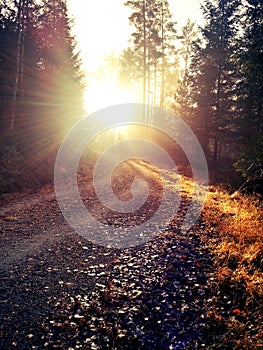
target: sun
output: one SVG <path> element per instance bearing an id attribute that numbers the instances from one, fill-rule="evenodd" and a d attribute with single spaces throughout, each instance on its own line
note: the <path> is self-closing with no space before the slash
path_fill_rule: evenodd
<path id="1" fill-rule="evenodd" d="M 116 78 L 112 77 L 107 77 L 102 81 L 98 82 L 95 80 L 89 83 L 87 87 L 85 92 L 84 99 L 85 108 L 88 113 L 92 113 L 97 111 L 103 108 L 109 107 L 117 104 L 130 103 L 138 102 L 135 93 L 127 89 L 119 87 L 116 81 Z"/>
<path id="2" fill-rule="evenodd" d="M 103 57 L 113 51 L 117 54 L 121 52 L 128 45 L 128 41 L 133 30 L 129 23 L 128 17 L 131 15 L 131 9 L 124 5 L 124 1 L 120 0 L 98 0 L 94 1 L 90 0 L 67 0 L 69 13 L 74 19 L 72 31 L 77 41 L 77 47 L 80 52 L 84 69 L 90 72 L 96 71 L 103 63 Z"/>

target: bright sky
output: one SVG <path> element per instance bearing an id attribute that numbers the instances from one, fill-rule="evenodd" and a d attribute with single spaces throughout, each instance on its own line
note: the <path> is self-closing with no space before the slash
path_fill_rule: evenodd
<path id="1" fill-rule="evenodd" d="M 105 77 L 104 81 L 99 81 L 92 72 L 96 72 L 99 67 L 103 65 L 103 57 L 114 52 L 117 56 L 121 51 L 127 47 L 133 28 L 130 27 L 128 18 L 132 11 L 131 9 L 124 5 L 125 0 L 68 0 L 69 15 L 74 18 L 75 24 L 73 32 L 76 38 L 81 55 L 84 70 L 88 72 L 87 74 L 88 82 L 85 94 L 85 103 L 87 111 L 91 112 L 107 106 L 119 103 L 136 102 L 137 98 L 132 90 L 127 91 L 119 88 L 116 83 L 116 76 Z M 201 22 L 200 0 L 170 0 L 170 10 L 174 15 L 174 19 L 178 24 L 176 29 L 180 32 L 181 27 L 185 24 L 188 18 L 199 23 Z"/>
<path id="2" fill-rule="evenodd" d="M 124 6 L 124 0 L 68 0 L 69 12 L 75 19 L 75 26 L 74 33 L 78 42 L 85 69 L 92 71 L 96 70 L 103 62 L 103 56 L 113 51 L 117 53 L 127 46 L 127 42 L 133 29 L 129 25 L 128 17 L 131 11 L 127 6 Z M 200 23 L 201 19 L 200 0 L 170 0 L 170 8 L 178 25 L 177 27 L 180 31 L 180 27 L 185 24 L 187 18 Z"/>

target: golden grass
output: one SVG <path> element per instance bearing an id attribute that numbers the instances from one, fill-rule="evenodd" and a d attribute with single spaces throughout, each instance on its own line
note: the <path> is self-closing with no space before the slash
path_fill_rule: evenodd
<path id="1" fill-rule="evenodd" d="M 217 249 L 218 252 L 223 259 L 235 261 L 239 268 L 243 267 L 251 273 L 251 270 L 256 271 L 262 267 L 263 241 L 263 209 L 258 199 L 252 196 L 243 196 L 237 193 L 231 196 L 226 192 L 213 188 L 208 193 L 206 204 L 204 210 L 204 215 L 206 220 L 218 227 L 218 233 L 221 238 L 221 242 Z"/>
<path id="2" fill-rule="evenodd" d="M 244 322 L 239 322 L 234 318 L 229 317 L 228 324 L 229 334 L 235 334 L 235 349 L 261 349 L 263 332 L 262 325 L 263 287 L 263 207 L 258 198 L 251 196 L 247 196 L 236 193 L 232 195 L 217 187 L 210 187 L 203 213 L 206 223 L 215 237 L 215 242 L 212 247 L 217 268 L 215 274 L 219 289 L 223 293 L 236 293 L 236 301 L 236 310 L 244 316 Z M 257 328 L 252 337 L 248 335 L 248 325 L 255 322 Z M 243 344 L 240 348 L 238 344 Z"/>
<path id="3" fill-rule="evenodd" d="M 236 272 L 234 275 L 237 280 L 245 279 L 247 285 L 248 291 L 252 292 L 256 291 L 261 294 L 263 291 L 263 278 L 262 274 L 263 252 L 263 209 L 258 199 L 252 196 L 243 196 L 237 193 L 231 196 L 226 192 L 213 188 L 213 192 L 209 191 L 204 212 L 206 220 L 217 225 L 217 231 L 221 240 L 216 249 L 218 255 L 218 259 L 221 263 L 223 268 L 228 267 Z"/>

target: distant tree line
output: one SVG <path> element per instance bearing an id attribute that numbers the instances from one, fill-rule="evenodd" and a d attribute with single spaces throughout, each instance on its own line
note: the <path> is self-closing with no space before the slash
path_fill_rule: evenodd
<path id="1" fill-rule="evenodd" d="M 218 171 L 226 165 L 230 167 L 234 166 L 244 177 L 244 186 L 258 190 L 263 182 L 263 44 L 263 0 L 204 0 L 202 7 L 204 24 L 201 28 L 189 21 L 178 31 L 171 14 L 167 0 L 126 0 L 125 5 L 131 8 L 130 22 L 134 29 L 128 46 L 117 58 L 109 57 L 109 66 L 118 70 L 119 83 L 140 92 L 141 100 L 146 103 L 157 105 L 169 110 L 186 121 L 197 135 L 208 159 L 210 168 Z M 84 83 L 79 56 L 76 52 L 76 43 L 71 33 L 72 23 L 68 15 L 66 0 L 0 0 L 0 111 L 1 163 L 12 168 L 12 156 L 15 163 L 21 163 L 12 176 L 19 177 L 26 168 L 35 169 L 42 163 L 49 167 L 51 175 L 56 151 L 66 130 L 83 115 L 83 93 Z M 0 181 L 5 184 L 4 176 L 0 173 Z M 39 177 L 35 175 L 35 181 L 39 183 Z M 42 173 L 47 172 L 40 167 Z"/>
<path id="2" fill-rule="evenodd" d="M 212 169 L 218 169 L 224 164 L 234 164 L 235 168 L 244 176 L 246 186 L 262 191 L 263 175 L 263 31 L 263 0 L 205 0 L 201 6 L 205 26 L 197 28 L 189 20 L 178 35 L 170 13 L 168 2 L 164 0 L 130 0 L 125 2 L 132 10 L 130 21 L 134 28 L 130 46 L 120 55 L 120 61 L 129 83 L 136 83 L 142 87 L 144 102 L 150 102 L 149 95 L 154 94 L 153 103 L 169 109 L 187 122 L 199 138 Z"/>

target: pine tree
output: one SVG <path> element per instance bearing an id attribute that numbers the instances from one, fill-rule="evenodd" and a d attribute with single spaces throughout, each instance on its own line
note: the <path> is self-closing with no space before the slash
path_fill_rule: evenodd
<path id="1" fill-rule="evenodd" d="M 263 3 L 259 0 L 247 0 L 243 5 L 244 12 L 242 18 L 242 32 L 243 34 L 238 43 L 237 54 L 237 58 L 239 65 L 239 83 L 237 84 L 238 104 L 238 108 L 239 116 L 237 126 L 240 132 L 241 153 L 235 165 L 236 169 L 241 173 L 245 180 L 244 187 L 263 192 L 262 184 L 263 176 L 263 78 L 263 47 L 262 43 L 263 31 Z"/>
<path id="2" fill-rule="evenodd" d="M 81 70 L 81 62 L 75 49 L 77 44 L 71 34 L 71 23 L 67 11 L 66 2 L 62 0 L 45 1 L 42 7 L 42 12 L 39 18 L 38 26 L 36 31 L 39 48 L 39 61 L 41 65 L 39 72 L 39 81 L 41 94 L 39 99 L 44 99 L 45 106 L 51 106 L 51 110 L 55 116 L 52 121 L 59 125 L 67 123 L 71 124 L 73 120 L 78 120 L 83 112 L 83 76 Z"/>
<path id="3" fill-rule="evenodd" d="M 136 54 L 137 60 L 142 62 L 142 71 L 141 75 L 142 85 L 142 100 L 145 104 L 146 100 L 146 83 L 147 76 L 146 78 L 147 72 L 147 30 L 146 26 L 147 16 L 146 9 L 147 11 L 147 0 L 129 0 L 124 4 L 129 7 L 134 11 L 129 18 L 131 24 L 134 26 L 135 30 L 132 34 L 133 50 Z"/>
<path id="4" fill-rule="evenodd" d="M 191 58 L 194 45 L 194 43 L 197 39 L 197 31 L 196 24 L 192 22 L 188 19 L 186 24 L 181 28 L 181 34 L 177 37 L 180 41 L 180 48 L 179 53 L 181 60 L 181 65 L 182 67 L 178 79 L 178 84 L 179 85 L 175 86 L 176 90 L 174 95 L 174 99 L 172 107 L 173 112 L 178 116 L 184 119 L 190 126 L 194 128 L 193 123 L 193 119 L 191 113 L 191 97 L 190 99 L 191 93 L 189 77 L 189 70 L 191 62 Z"/>
<path id="5" fill-rule="evenodd" d="M 10 98 L 10 103 L 9 105 L 11 121 L 10 124 L 10 129 L 13 130 L 15 123 L 15 118 L 17 101 L 19 93 L 19 87 L 20 83 L 23 78 L 24 64 L 24 54 L 25 32 L 26 25 L 27 19 L 27 10 L 28 4 L 27 0 L 20 0 L 17 2 L 8 1 L 6 2 L 1 2 L 0 6 L 1 10 L 1 27 L 2 37 L 5 42 L 5 40 L 9 41 L 11 39 L 13 43 L 10 43 L 12 47 L 12 52 L 9 52 L 10 57 L 9 58 L 12 63 L 12 67 L 13 68 L 9 67 L 9 74 L 10 72 L 14 83 L 8 84 L 10 89 L 12 84 L 12 98 Z M 4 65 L 7 58 L 3 56 L 3 63 Z M 2 49 L 2 54 L 4 54 L 5 48 L 4 46 Z M 5 94 L 4 90 L 2 94 Z M 8 27 L 9 31 L 6 30 Z"/>
<path id="6" fill-rule="evenodd" d="M 142 69 L 138 71 L 141 73 L 143 102 L 153 102 L 157 104 L 157 100 L 161 106 L 165 106 L 165 85 L 169 61 L 168 57 L 172 57 L 171 53 L 174 48 L 174 43 L 171 41 L 175 39 L 175 30 L 170 11 L 168 1 L 164 0 L 157 0 L 153 1 L 145 0 L 130 0 L 124 4 L 132 8 L 133 12 L 129 19 L 135 30 L 132 36 L 132 47 L 130 48 L 134 53 L 133 59 L 137 60 Z"/>
<path id="7" fill-rule="evenodd" d="M 0 6 L 0 73 L 0 125 L 2 130 L 10 128 L 11 104 L 11 97 L 13 93 L 15 75 L 16 59 L 16 44 L 17 40 L 15 19 L 13 14 L 11 14 L 7 5 L 4 1 L 1 1 Z"/>
<path id="8" fill-rule="evenodd" d="M 172 21 L 172 17 L 171 13 L 169 9 L 169 4 L 167 0 L 163 0 L 159 2 L 160 9 L 159 12 L 160 29 L 161 37 L 161 57 L 162 61 L 161 76 L 161 90 L 160 103 L 161 107 L 166 107 L 166 94 L 167 96 L 166 86 L 165 82 L 167 77 L 167 71 L 169 67 L 169 63 L 173 64 L 176 62 L 169 62 L 175 56 L 174 51 L 175 53 L 175 44 L 174 44 L 176 33 L 175 27 L 175 23 Z"/>
<path id="9" fill-rule="evenodd" d="M 67 13 L 66 2 L 61 0 L 48 1 L 44 0 L 0 1 L 1 8 L 0 23 L 0 47 L 0 85 L 1 101 L 5 103 L 0 107 L 1 115 L 1 125 L 7 126 L 6 119 L 7 112 L 13 107 L 12 124 L 13 132 L 9 134 L 8 142 L 12 150 L 10 159 L 15 163 L 14 168 L 19 163 L 20 167 L 16 174 L 26 171 L 25 177 L 27 181 L 40 184 L 49 181 L 53 178 L 53 166 L 58 148 L 67 130 L 84 115 L 81 63 L 75 49 L 75 41 L 71 34 L 71 23 Z M 1 130 L 1 136 L 5 136 L 5 130 Z M 20 179 L 13 179 L 14 183 Z"/>
<path id="10" fill-rule="evenodd" d="M 225 146 L 225 152 L 229 152 L 229 142 L 231 141 L 234 130 L 234 126 L 232 120 L 235 108 L 235 83 L 237 78 L 235 62 L 232 58 L 237 28 L 238 11 L 240 4 L 238 0 L 222 0 L 210 1 L 206 0 L 202 8 L 206 22 L 202 32 L 202 39 L 195 46 L 195 50 L 191 66 L 191 87 L 193 99 L 192 103 L 195 107 L 193 112 L 197 122 L 197 127 L 196 131 L 199 136 L 203 146 L 209 156 L 212 151 L 214 161 L 216 166 L 221 151 Z"/>
<path id="11" fill-rule="evenodd" d="M 18 2 L 12 0 L 1 3 L 1 39 L 4 45 L 1 46 L 0 53 L 1 60 L 0 65 L 1 83 L 4 84 L 1 92 L 5 103 L 5 115 L 7 110 L 11 110 L 11 128 L 22 129 L 31 128 L 33 124 L 45 124 L 45 119 L 49 118 L 45 127 L 58 123 L 62 124 L 71 123 L 79 119 L 83 109 L 83 88 L 81 68 L 81 63 L 75 49 L 76 44 L 71 34 L 71 24 L 67 14 L 66 2 L 62 1 L 34 1 L 22 0 Z"/>
<path id="12" fill-rule="evenodd" d="M 243 36 L 239 41 L 238 54 L 240 78 L 239 85 L 239 93 L 240 105 L 242 110 L 243 130 L 243 135 L 248 138 L 254 136 L 254 132 L 260 130 L 263 132 L 263 82 L 263 51 L 262 47 L 263 27 L 263 3 L 259 0 L 248 0 L 243 5 L 244 11 L 242 19 L 242 26 Z"/>

